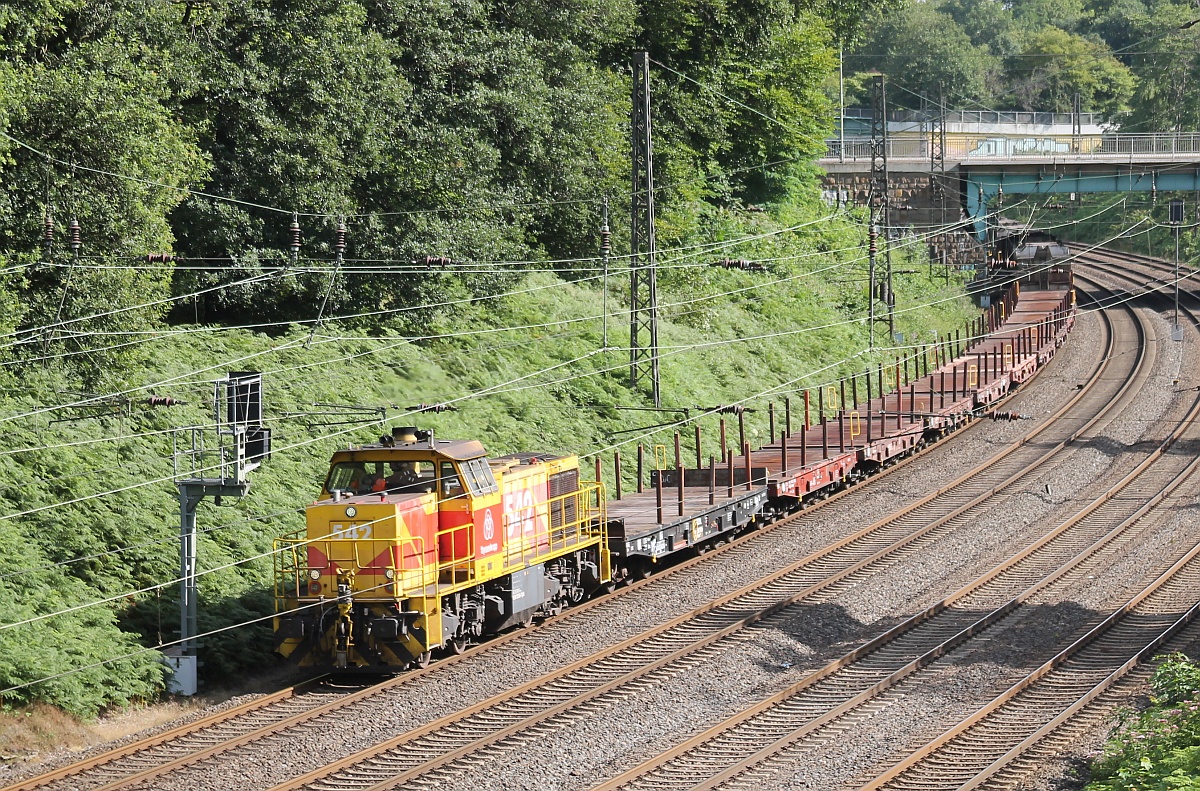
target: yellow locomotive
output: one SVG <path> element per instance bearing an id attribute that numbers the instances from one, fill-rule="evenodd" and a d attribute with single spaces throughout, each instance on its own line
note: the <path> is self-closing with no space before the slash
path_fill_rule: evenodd
<path id="1" fill-rule="evenodd" d="M 306 508 L 306 530 L 275 541 L 275 650 L 299 664 L 343 671 L 394 671 L 427 664 L 437 648 L 457 654 L 485 635 L 530 622 L 535 615 L 555 614 L 611 580 L 603 485 L 580 480 L 578 456 L 516 454 L 488 460 L 481 442 L 436 440 L 432 432 L 400 427 L 376 444 L 335 452 L 320 499 Z"/>

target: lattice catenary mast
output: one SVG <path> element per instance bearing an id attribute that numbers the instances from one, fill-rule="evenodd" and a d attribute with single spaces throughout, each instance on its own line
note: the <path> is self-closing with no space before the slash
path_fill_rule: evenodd
<path id="1" fill-rule="evenodd" d="M 876 256 L 880 226 L 884 231 L 884 240 L 887 245 L 889 218 L 888 134 L 887 129 L 885 84 L 883 75 L 875 75 L 872 84 L 871 165 L 871 181 L 868 202 L 870 211 L 869 244 L 869 344 L 874 348 L 875 302 L 878 297 L 876 278 Z M 894 336 L 892 286 L 890 250 L 889 244 L 886 253 L 886 286 L 885 303 L 889 308 L 889 325 Z"/>
<path id="2" fill-rule="evenodd" d="M 630 387 L 636 391 L 642 381 L 649 379 L 655 406 L 661 408 L 657 315 L 653 164 L 650 101 L 649 53 L 636 51 L 633 58 L 633 80 L 631 126 L 632 174 L 632 209 L 630 277 Z"/>

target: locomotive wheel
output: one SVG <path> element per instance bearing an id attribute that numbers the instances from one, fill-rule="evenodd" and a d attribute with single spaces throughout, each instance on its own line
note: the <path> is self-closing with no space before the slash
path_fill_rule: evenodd
<path id="1" fill-rule="evenodd" d="M 424 669 L 429 667 L 432 656 L 432 651 L 425 651 L 417 656 L 412 662 L 411 666 L 418 669 Z"/>
<path id="2" fill-rule="evenodd" d="M 527 610 L 525 615 L 518 623 L 518 628 L 527 628 L 532 625 L 534 618 L 534 611 L 532 607 L 531 609 Z"/>
<path id="3" fill-rule="evenodd" d="M 464 653 L 470 645 L 466 636 L 456 636 L 447 641 L 446 646 L 449 653 L 453 655 L 460 655 Z"/>

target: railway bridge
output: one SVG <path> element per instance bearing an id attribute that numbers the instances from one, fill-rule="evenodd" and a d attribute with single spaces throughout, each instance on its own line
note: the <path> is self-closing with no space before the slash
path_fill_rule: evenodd
<path id="1" fill-rule="evenodd" d="M 962 219 L 972 219 L 976 233 L 983 239 L 986 214 L 998 197 L 1025 194 L 1041 195 L 1142 191 L 1200 191 L 1200 133 L 1127 134 L 1075 129 L 1067 134 L 1039 125 L 1008 124 L 972 130 L 953 131 L 948 124 L 940 162 L 936 161 L 933 135 L 926 129 L 889 131 L 886 148 L 893 225 L 931 226 Z M 829 151 L 817 163 L 827 171 L 825 186 L 834 199 L 865 203 L 872 169 L 872 140 L 866 136 L 852 136 L 829 141 Z"/>

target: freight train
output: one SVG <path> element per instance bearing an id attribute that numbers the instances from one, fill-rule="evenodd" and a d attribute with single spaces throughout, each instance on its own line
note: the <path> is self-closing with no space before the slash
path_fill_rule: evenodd
<path id="1" fill-rule="evenodd" d="M 644 576 L 663 564 L 723 543 L 746 530 L 820 500 L 913 453 L 991 409 L 1053 357 L 1074 322 L 1074 293 L 1069 287 L 1024 291 L 1016 284 L 960 335 L 947 337 L 906 358 L 805 395 L 793 428 L 790 407 L 773 441 L 755 451 L 740 437 L 740 448 L 729 447 L 722 430 L 719 464 L 715 452 L 702 464 L 697 431 L 696 465 L 685 465 L 676 434 L 674 465 L 669 465 L 665 446 L 654 448 L 655 468 L 646 475 L 639 462 L 637 491 L 608 498 L 602 483 L 583 480 L 576 455 L 521 453 L 489 458 L 481 442 L 443 439 L 411 427 L 399 428 L 375 443 L 335 452 L 319 499 L 306 508 L 306 529 L 275 543 L 275 650 L 298 664 L 339 672 L 393 672 L 426 665 L 435 652 L 458 653 L 489 635 L 547 616 L 615 584 Z"/>

